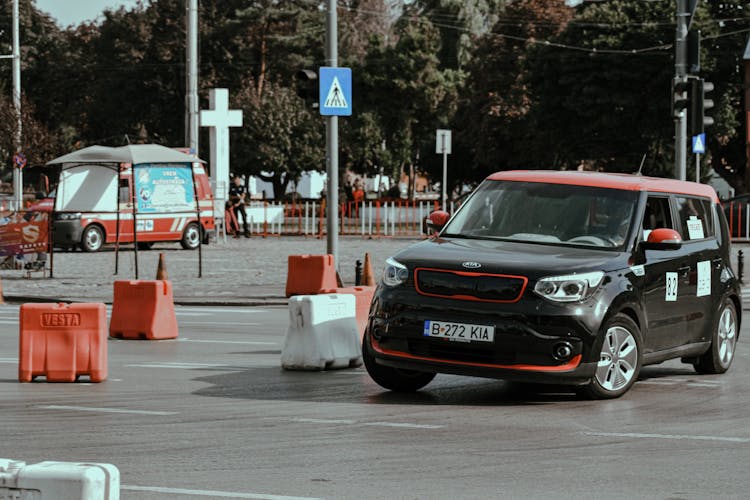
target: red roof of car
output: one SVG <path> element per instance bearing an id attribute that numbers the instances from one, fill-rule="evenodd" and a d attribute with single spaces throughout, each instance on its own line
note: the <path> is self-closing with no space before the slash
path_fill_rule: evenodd
<path id="1" fill-rule="evenodd" d="M 492 174 L 487 179 L 494 180 L 575 185 L 607 188 L 623 190 L 671 193 L 690 195 L 709 198 L 715 202 L 719 201 L 715 191 L 710 185 L 672 179 L 648 177 L 638 175 L 580 171 L 546 171 L 542 170 L 528 171 L 503 171 Z"/>

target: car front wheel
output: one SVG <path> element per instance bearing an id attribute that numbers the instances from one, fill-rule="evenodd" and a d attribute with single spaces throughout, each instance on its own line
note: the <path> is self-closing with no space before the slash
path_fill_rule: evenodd
<path id="1" fill-rule="evenodd" d="M 697 372 L 704 374 L 720 374 L 726 372 L 731 365 L 734 358 L 738 330 L 736 309 L 732 300 L 728 298 L 725 298 L 718 315 L 717 323 L 714 325 L 711 346 L 709 350 L 703 355 L 698 360 L 694 365 Z"/>
<path id="2" fill-rule="evenodd" d="M 384 366 L 377 363 L 368 345 L 368 337 L 366 334 L 362 347 L 363 359 L 365 367 L 369 375 L 377 384 L 386 389 L 397 392 L 414 392 L 422 388 L 431 382 L 434 378 L 436 374 L 434 373 L 400 369 Z"/>
<path id="3" fill-rule="evenodd" d="M 609 320 L 602 329 L 604 336 L 595 375 L 587 385 L 581 387 L 580 391 L 583 395 L 592 399 L 610 399 L 619 397 L 628 391 L 636 381 L 642 364 L 642 344 L 639 328 L 631 318 L 626 315 L 618 313 Z"/>

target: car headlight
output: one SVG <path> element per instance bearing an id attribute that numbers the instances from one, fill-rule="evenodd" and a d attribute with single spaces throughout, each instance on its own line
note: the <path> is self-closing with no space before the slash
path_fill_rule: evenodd
<path id="1" fill-rule="evenodd" d="M 407 281 L 408 277 L 408 268 L 391 257 L 386 260 L 382 281 L 384 285 L 392 287 L 397 286 Z"/>
<path id="2" fill-rule="evenodd" d="M 81 219 L 82 215 L 79 211 L 78 213 L 57 213 L 55 216 L 56 220 L 74 220 Z"/>
<path id="3" fill-rule="evenodd" d="M 581 301 L 587 298 L 594 292 L 601 282 L 604 276 L 603 271 L 597 271 L 586 273 L 542 278 L 538 280 L 534 288 L 534 292 L 546 299 L 558 302 L 572 302 Z"/>

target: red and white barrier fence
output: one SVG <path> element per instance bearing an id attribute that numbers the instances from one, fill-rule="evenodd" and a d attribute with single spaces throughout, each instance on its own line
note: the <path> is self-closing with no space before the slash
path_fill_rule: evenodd
<path id="1" fill-rule="evenodd" d="M 418 201 L 399 200 L 384 202 L 378 201 L 346 202 L 339 205 L 339 223 L 341 235 L 357 235 L 365 237 L 384 237 L 403 236 L 414 237 L 427 236 L 423 221 L 433 211 L 439 209 L 439 203 L 435 201 Z M 326 211 L 325 202 L 310 201 L 294 203 L 252 201 L 246 208 L 251 234 L 265 236 L 297 235 L 321 237 L 326 233 Z"/>

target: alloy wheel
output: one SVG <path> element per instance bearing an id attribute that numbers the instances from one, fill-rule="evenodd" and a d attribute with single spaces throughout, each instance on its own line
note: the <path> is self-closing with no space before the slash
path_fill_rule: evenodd
<path id="1" fill-rule="evenodd" d="M 622 326 L 613 326 L 607 330 L 604 340 L 596 373 L 597 382 L 607 391 L 618 391 L 630 383 L 636 372 L 638 360 L 638 347 L 632 333 Z"/>

